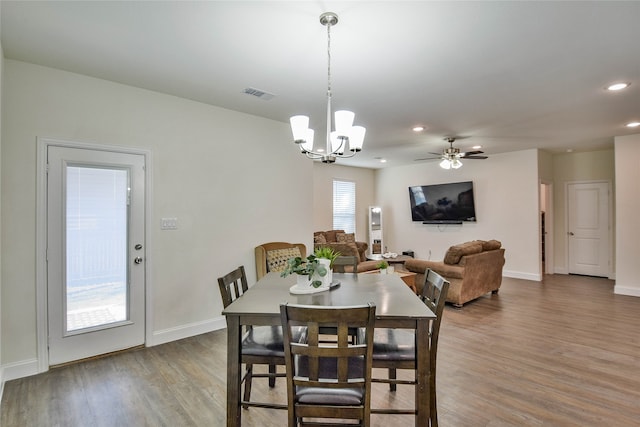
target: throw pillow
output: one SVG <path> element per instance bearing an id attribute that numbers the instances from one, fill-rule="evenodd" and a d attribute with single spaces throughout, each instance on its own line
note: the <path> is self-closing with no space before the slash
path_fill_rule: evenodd
<path id="1" fill-rule="evenodd" d="M 344 233 L 344 230 L 332 230 L 328 231 L 325 231 L 324 234 L 327 241 L 329 243 L 337 242 L 336 235 L 338 233 Z"/>
<path id="2" fill-rule="evenodd" d="M 353 233 L 336 233 L 336 241 L 339 243 L 355 243 L 355 234 Z"/>
<path id="3" fill-rule="evenodd" d="M 324 234 L 318 233 L 319 234 L 314 234 L 314 244 L 326 244 L 327 242 L 326 238 L 325 238 Z"/>
<path id="4" fill-rule="evenodd" d="M 488 241 L 484 241 L 482 244 L 482 250 L 485 251 L 500 249 L 501 245 L 501 242 L 496 240 L 490 240 Z"/>
<path id="5" fill-rule="evenodd" d="M 273 272 L 282 272 L 286 268 L 288 259 L 302 256 L 298 247 L 293 247 L 291 248 L 278 249 L 267 251 L 266 258 L 268 271 Z"/>
<path id="6" fill-rule="evenodd" d="M 451 246 L 448 250 L 443 261 L 444 263 L 449 265 L 458 264 L 462 256 L 478 253 L 482 252 L 482 243 L 478 242 L 469 242 L 458 245 Z"/>

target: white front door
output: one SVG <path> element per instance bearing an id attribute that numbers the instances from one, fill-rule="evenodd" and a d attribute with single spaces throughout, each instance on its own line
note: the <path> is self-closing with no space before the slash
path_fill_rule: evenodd
<path id="1" fill-rule="evenodd" d="M 91 149 L 49 146 L 47 152 L 48 173 L 47 182 L 47 289 L 49 364 L 54 365 L 136 346 L 144 343 L 145 331 L 144 205 L 145 179 L 145 159 L 143 155 Z"/>
<path id="2" fill-rule="evenodd" d="M 573 183 L 568 185 L 567 189 L 568 201 L 567 205 L 568 211 L 568 226 L 567 230 L 568 240 L 569 273 L 595 276 L 608 277 L 609 273 L 610 248 L 609 239 L 609 184 L 605 182 L 596 182 L 592 183 Z"/>

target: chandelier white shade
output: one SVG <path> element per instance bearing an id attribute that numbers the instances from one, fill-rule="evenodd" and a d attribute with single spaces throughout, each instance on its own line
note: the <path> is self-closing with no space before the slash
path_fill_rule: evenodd
<path id="1" fill-rule="evenodd" d="M 335 130 L 332 130 L 331 89 L 331 62 L 330 27 L 338 23 L 338 16 L 330 11 L 320 15 L 320 23 L 327 27 L 327 43 L 328 65 L 327 79 L 328 83 L 327 94 L 327 124 L 325 149 L 315 151 L 313 142 L 314 130 L 309 128 L 309 117 L 302 115 L 291 116 L 290 121 L 294 142 L 299 145 L 301 152 L 311 159 L 319 159 L 325 163 L 334 163 L 337 157 L 347 158 L 353 156 L 362 149 L 366 130 L 363 126 L 352 126 L 356 115 L 352 112 L 345 110 L 336 111 L 334 117 Z"/>

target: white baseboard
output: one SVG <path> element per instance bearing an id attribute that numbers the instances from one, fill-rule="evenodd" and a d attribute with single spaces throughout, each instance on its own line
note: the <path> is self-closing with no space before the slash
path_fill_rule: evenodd
<path id="1" fill-rule="evenodd" d="M 520 272 L 505 270 L 504 269 L 502 274 L 504 278 L 505 277 L 514 278 L 535 281 L 541 281 L 542 279 L 540 275 L 541 274 L 527 273 Z"/>
<path id="2" fill-rule="evenodd" d="M 554 270 L 554 274 L 565 274 L 565 275 L 569 274 L 568 269 L 565 267 L 556 267 Z"/>
<path id="3" fill-rule="evenodd" d="M 190 337 L 217 330 L 226 328 L 226 321 L 225 317 L 221 316 L 214 319 L 210 319 L 205 321 L 188 324 L 153 332 L 152 337 L 152 342 L 146 344 L 146 346 L 154 346 Z"/>
<path id="4" fill-rule="evenodd" d="M 640 297 L 640 287 L 627 287 L 616 285 L 614 287 L 614 294 L 625 295 L 629 296 Z"/>
<path id="5" fill-rule="evenodd" d="M 25 377 L 38 374 L 38 360 L 35 358 L 22 361 L 10 363 L 2 366 L 2 385 L 4 388 L 4 383 L 11 380 Z"/>

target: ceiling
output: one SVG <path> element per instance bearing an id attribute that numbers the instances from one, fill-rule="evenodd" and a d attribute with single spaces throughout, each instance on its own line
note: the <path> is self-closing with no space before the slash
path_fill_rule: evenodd
<path id="1" fill-rule="evenodd" d="M 317 141 L 323 141 L 326 126 L 327 32 L 319 22 L 321 12 L 337 12 L 340 21 L 331 31 L 333 110 L 346 109 L 356 112 L 355 123 L 367 127 L 364 150 L 355 157 L 338 161 L 346 165 L 377 168 L 408 164 L 446 148 L 445 136 L 462 137 L 454 144 L 464 152 L 479 144 L 486 155 L 536 148 L 557 152 L 612 148 L 613 137 L 640 132 L 624 125 L 640 118 L 640 2 L 473 1 L 469 2 L 403 1 L 219 1 L 199 2 L 1 1 L 1 40 L 5 57 L 118 82 L 284 122 L 296 114 L 310 115 Z M 275 95 L 270 101 L 243 93 L 245 88 L 254 88 Z M 617 81 L 631 82 L 629 89 L 608 93 L 604 86 Z M 418 124 L 427 127 L 421 134 L 411 130 Z"/>

